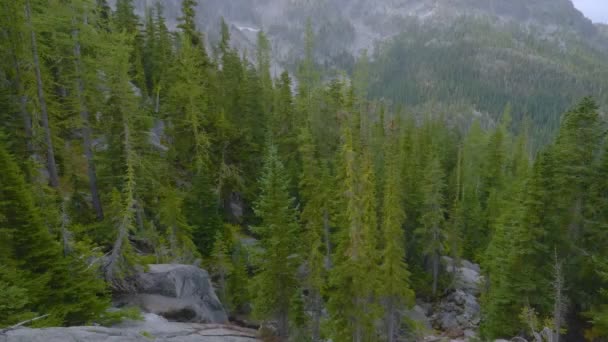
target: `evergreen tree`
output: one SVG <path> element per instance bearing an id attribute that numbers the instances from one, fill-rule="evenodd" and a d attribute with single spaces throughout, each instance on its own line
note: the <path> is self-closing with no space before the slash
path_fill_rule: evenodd
<path id="1" fill-rule="evenodd" d="M 420 236 L 422 245 L 425 246 L 423 253 L 431 263 L 432 274 L 433 278 L 432 289 L 433 296 L 437 294 L 440 263 L 440 259 L 446 249 L 445 210 L 444 203 L 445 177 L 439 159 L 434 155 L 432 155 L 425 169 L 422 188 L 423 196 L 423 211 L 420 220 L 420 227 L 416 230 L 416 234 Z"/>
<path id="2" fill-rule="evenodd" d="M 395 340 L 399 328 L 400 318 L 398 314 L 399 308 L 405 305 L 410 306 L 413 302 L 414 294 L 409 285 L 410 274 L 405 261 L 405 246 L 403 226 L 405 215 L 403 208 L 403 188 L 401 178 L 401 167 L 400 163 L 402 159 L 399 150 L 398 138 L 395 131 L 386 142 L 386 154 L 387 159 L 386 176 L 384 186 L 384 195 L 382 211 L 382 258 L 379 272 L 380 296 L 384 303 L 387 340 L 391 342 Z"/>
<path id="3" fill-rule="evenodd" d="M 362 158 L 358 158 L 353 148 L 353 138 L 350 128 L 345 126 L 343 136 L 343 142 L 340 154 L 339 170 L 340 198 L 338 224 L 340 228 L 338 246 L 335 257 L 335 266 L 330 276 L 331 294 L 328 303 L 328 309 L 330 313 L 331 338 L 340 341 L 352 340 L 361 341 L 375 338 L 374 322 L 379 315 L 376 293 L 378 277 L 376 268 L 378 264 L 377 245 L 377 218 L 374 176 L 371 158 L 368 153 Z M 356 165 L 362 159 L 362 165 Z"/>
<path id="4" fill-rule="evenodd" d="M 194 177 L 192 187 L 185 200 L 184 213 L 188 222 L 192 227 L 192 239 L 199 253 L 204 257 L 208 257 L 212 255 L 215 240 L 218 233 L 221 233 L 222 227 L 222 221 L 219 212 L 217 195 L 213 191 L 213 185 L 210 179 L 210 175 L 204 170 L 200 170 Z"/>
<path id="5" fill-rule="evenodd" d="M 186 40 L 188 40 L 192 48 L 197 51 L 198 65 L 202 67 L 206 67 L 209 65 L 209 61 L 205 46 L 203 34 L 198 31 L 196 25 L 196 12 L 197 0 L 182 0 L 181 8 L 182 16 L 178 18 L 179 22 L 178 27 L 182 32 Z"/>
<path id="6" fill-rule="evenodd" d="M 37 322 L 43 325 L 83 324 L 100 315 L 107 308 L 108 303 L 104 298 L 104 287 L 78 258 L 64 257 L 61 252 L 61 248 L 44 225 L 32 198 L 32 194 L 13 158 L 2 143 L 0 147 L 0 164 L 2 168 L 0 175 L 0 233 L 3 238 L 1 257 L 4 265 L 0 272 L 0 285 L 16 296 L 9 301 L 0 300 L 7 311 L 3 310 L 2 323 L 11 323 L 28 316 L 28 312 L 40 315 L 48 314 L 49 317 Z"/>
<path id="7" fill-rule="evenodd" d="M 254 232 L 260 236 L 260 250 L 255 259 L 256 271 L 252 281 L 253 291 L 256 295 L 253 301 L 254 315 L 262 319 L 275 319 L 278 323 L 278 334 L 283 339 L 287 339 L 289 329 L 290 315 L 293 314 L 291 304 L 298 294 L 298 285 L 296 273 L 300 258 L 298 245 L 299 241 L 299 229 L 293 201 L 288 192 L 290 182 L 278 157 L 276 147 L 270 145 L 264 163 L 263 172 L 260 181 L 261 193 L 255 207 L 256 214 L 261 220 L 260 225 L 254 228 Z"/>
<path id="8" fill-rule="evenodd" d="M 300 136 L 300 152 L 303 168 L 300 180 L 300 195 L 304 203 L 301 215 L 302 225 L 305 231 L 307 254 L 308 275 L 305 285 L 309 292 L 309 306 L 312 313 L 310 332 L 311 339 L 317 342 L 320 338 L 320 326 L 323 304 L 322 292 L 325 286 L 330 255 L 326 252 L 326 244 L 330 241 L 324 241 L 324 232 L 326 228 L 329 209 L 327 205 L 329 201 L 328 187 L 324 183 L 321 167 L 316 155 L 316 150 L 309 127 L 304 127 Z"/>

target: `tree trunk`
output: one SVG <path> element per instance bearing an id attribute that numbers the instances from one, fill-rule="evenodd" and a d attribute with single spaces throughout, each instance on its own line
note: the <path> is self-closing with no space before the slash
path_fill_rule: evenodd
<path id="1" fill-rule="evenodd" d="M 321 297 L 320 293 L 316 290 L 311 290 L 312 295 L 313 299 L 312 317 L 311 336 L 311 340 L 314 342 L 320 342 L 320 324 L 321 316 L 322 312 Z"/>
<path id="2" fill-rule="evenodd" d="M 133 178 L 133 166 L 130 137 L 130 130 L 127 122 L 125 120 L 124 125 L 124 138 L 125 152 L 127 160 L 127 174 L 129 179 L 127 180 L 126 191 L 125 210 L 119 224 L 117 237 L 115 241 L 105 270 L 106 280 L 115 286 L 119 285 L 116 281 L 115 272 L 122 262 L 123 244 L 128 238 L 130 221 L 134 218 L 132 217 L 135 204 L 133 193 L 135 185 Z"/>
<path id="3" fill-rule="evenodd" d="M 78 29 L 74 29 L 73 33 L 74 43 L 75 70 L 77 77 L 77 83 L 76 92 L 80 109 L 80 114 L 82 121 L 82 126 L 83 144 L 85 155 L 87 162 L 87 170 L 89 182 L 89 186 L 92 198 L 92 205 L 98 221 L 102 221 L 104 217 L 103 209 L 98 191 L 96 169 L 92 147 L 91 129 L 89 119 L 89 114 L 84 95 L 84 83 L 82 78 L 81 57 L 81 50 L 79 40 L 79 33 Z"/>
<path id="4" fill-rule="evenodd" d="M 32 54 L 33 54 L 33 61 L 37 85 L 37 93 L 39 101 L 41 113 L 41 120 L 43 128 L 45 132 L 45 139 L 47 150 L 47 166 L 49 173 L 51 186 L 55 188 L 59 188 L 59 180 L 56 163 L 52 139 L 52 135 L 50 127 L 48 111 L 43 86 L 40 63 L 38 53 L 36 34 L 32 23 L 31 14 L 31 8 L 30 1 L 26 0 L 26 19 L 30 30 Z"/>
<path id="5" fill-rule="evenodd" d="M 387 318 L 387 341 L 390 342 L 394 342 L 395 340 L 395 317 L 394 302 L 393 300 L 389 298 L 388 303 L 386 310 Z"/>
<path id="6" fill-rule="evenodd" d="M 63 249 L 64 256 L 68 256 L 71 252 L 70 241 L 70 233 L 68 229 L 69 223 L 70 223 L 70 219 L 68 215 L 67 200 L 66 198 L 62 203 L 61 210 L 61 230 Z"/>
<path id="7" fill-rule="evenodd" d="M 278 322 L 278 333 L 280 341 L 287 341 L 288 339 L 288 310 L 283 310 L 279 313 Z"/>
<path id="8" fill-rule="evenodd" d="M 433 277 L 432 292 L 433 296 L 435 296 L 437 292 L 438 283 L 439 267 L 439 254 L 436 250 L 433 256 L 433 263 L 432 268 L 433 266 L 432 272 Z"/>
<path id="9" fill-rule="evenodd" d="M 560 338 L 562 321 L 564 312 L 566 308 L 566 300 L 564 296 L 564 280 L 561 261 L 560 263 L 557 256 L 557 252 L 555 252 L 554 279 L 553 285 L 554 291 L 554 313 L 553 311 L 554 328 L 552 342 L 559 342 Z"/>
<path id="10" fill-rule="evenodd" d="M 156 94 L 155 107 L 155 113 L 159 113 L 160 105 L 160 90 L 161 90 L 160 86 L 157 86 Z"/>

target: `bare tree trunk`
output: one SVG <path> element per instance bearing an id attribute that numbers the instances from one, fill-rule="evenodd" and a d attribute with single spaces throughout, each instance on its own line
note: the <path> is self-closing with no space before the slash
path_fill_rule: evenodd
<path id="1" fill-rule="evenodd" d="M 437 292 L 438 283 L 439 267 L 439 254 L 436 250 L 433 256 L 432 274 L 433 276 L 432 292 L 433 296 L 435 296 Z"/>
<path id="2" fill-rule="evenodd" d="M 38 52 L 36 36 L 32 22 L 31 15 L 31 8 L 30 1 L 26 0 L 26 19 L 30 30 L 34 69 L 35 71 L 37 86 L 37 92 L 40 106 L 42 126 L 45 132 L 45 139 L 47 150 L 47 165 L 49 173 L 51 186 L 55 188 L 59 188 L 59 180 L 55 158 L 54 150 L 52 140 L 52 135 L 49 122 L 48 110 L 42 82 L 41 69 Z"/>
<path id="3" fill-rule="evenodd" d="M 156 92 L 155 109 L 155 113 L 159 113 L 160 105 L 160 93 L 161 87 L 159 86 L 157 86 Z"/>
<path id="4" fill-rule="evenodd" d="M 77 83 L 76 92 L 80 108 L 80 114 L 82 121 L 83 147 L 84 147 L 85 157 L 87 161 L 87 170 L 89 182 L 89 186 L 92 198 L 92 205 L 98 221 L 102 221 L 104 217 L 103 209 L 98 191 L 96 169 L 92 147 L 91 128 L 89 118 L 89 114 L 84 95 L 84 84 L 82 76 L 81 59 L 81 49 L 79 41 L 79 33 L 78 29 L 73 29 L 75 66 L 75 70 L 77 77 Z"/>
<path id="5" fill-rule="evenodd" d="M 554 323 L 553 342 L 559 342 L 560 338 L 563 315 L 566 308 L 566 299 L 564 295 L 564 280 L 562 268 L 562 263 L 558 259 L 556 250 L 555 252 L 554 276 L 555 278 L 553 283 L 554 293 L 554 309 L 553 316 Z"/>
<path id="6" fill-rule="evenodd" d="M 133 193 L 135 185 L 133 178 L 132 152 L 131 151 L 130 132 L 128 124 L 125 120 L 124 125 L 124 138 L 125 152 L 127 160 L 127 171 L 126 200 L 124 204 L 126 209 L 124 212 L 119 224 L 117 237 L 114 243 L 111 254 L 106 267 L 106 280 L 110 283 L 114 283 L 116 286 L 116 278 L 114 273 L 122 260 L 123 244 L 128 237 L 128 233 L 130 222 L 133 218 L 133 213 L 135 202 Z"/>
<path id="7" fill-rule="evenodd" d="M 64 199 L 62 203 L 61 210 L 61 232 L 64 257 L 71 253 L 70 241 L 70 233 L 68 229 L 69 223 L 70 225 L 70 220 L 67 209 L 67 199 Z"/>
<path id="8" fill-rule="evenodd" d="M 227 296 L 226 289 L 226 271 L 224 267 L 220 267 L 219 274 L 219 286 L 221 298 L 221 302 L 225 304 L 227 299 L 226 296 Z"/>
<path id="9" fill-rule="evenodd" d="M 390 342 L 394 342 L 395 340 L 395 316 L 394 301 L 390 298 L 388 298 L 386 311 L 387 323 L 387 341 Z"/>
<path id="10" fill-rule="evenodd" d="M 320 331 L 321 309 L 322 311 L 321 302 L 321 296 L 318 290 L 313 290 L 311 291 L 313 307 L 312 310 L 313 311 L 312 315 L 311 338 L 312 342 L 320 342 Z"/>
<path id="11" fill-rule="evenodd" d="M 288 339 L 288 310 L 282 308 L 280 314 L 279 312 L 278 323 L 278 334 L 281 341 L 287 341 Z"/>

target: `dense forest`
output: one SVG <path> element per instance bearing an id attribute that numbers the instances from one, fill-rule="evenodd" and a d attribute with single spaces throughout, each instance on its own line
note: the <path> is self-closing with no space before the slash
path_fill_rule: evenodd
<path id="1" fill-rule="evenodd" d="M 304 55 L 293 74 L 271 75 L 271 43 L 260 31 L 256 52 L 233 49 L 229 27 L 223 22 L 220 41 L 210 43 L 195 25 L 195 0 L 183 0 L 178 30 L 169 32 L 160 2 L 142 18 L 135 15 L 132 0 L 118 0 L 114 11 L 104 0 L 1 0 L 0 128 L 0 328 L 40 316 L 31 326 L 109 324 L 137 314 L 128 310 L 108 310 L 113 295 L 131 291 L 130 276 L 147 264 L 170 263 L 199 264 L 213 275 L 220 298 L 228 312 L 276 323 L 279 340 L 395 341 L 399 331 L 409 326 L 400 314 L 419 297 L 432 302 L 450 286 L 450 276 L 439 267 L 443 256 L 479 262 L 485 279 L 482 301 L 482 339 L 535 335 L 534 327 L 549 327 L 557 336 L 571 334 L 598 341 L 608 336 L 608 143 L 605 138 L 606 122 L 595 100 L 581 95 L 599 83 L 589 82 L 572 94 L 568 88 L 544 86 L 555 74 L 538 70 L 538 84 L 521 103 L 511 104 L 483 95 L 484 82 L 458 84 L 450 74 L 442 86 L 406 99 L 414 105 L 425 96 L 461 96 L 452 89 L 479 94 L 482 106 L 506 108 L 496 123 L 456 122 L 449 112 L 412 113 L 382 100 L 369 100 L 369 91 L 385 85 L 396 95 L 403 86 L 396 76 L 412 70 L 390 59 L 359 57 L 351 74 L 327 78 L 314 58 L 317 31 L 310 23 L 302 40 Z M 560 118 L 547 118 L 546 106 L 555 106 L 565 92 L 580 101 Z M 554 137 L 537 133 L 535 127 L 542 122 L 561 123 Z M 371 75 L 379 68 L 396 77 L 388 84 L 376 83 Z M 515 77 L 531 74 L 526 65 L 519 65 Z M 466 45 L 456 58 L 466 59 Z M 525 116 L 539 119 L 531 124 Z M 403 49 L 415 51 L 416 44 Z"/>

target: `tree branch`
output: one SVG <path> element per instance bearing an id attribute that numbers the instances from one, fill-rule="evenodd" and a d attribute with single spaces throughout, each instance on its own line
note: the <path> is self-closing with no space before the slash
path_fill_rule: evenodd
<path id="1" fill-rule="evenodd" d="M 17 329 L 18 328 L 29 323 L 45 318 L 49 316 L 49 314 L 47 314 L 27 320 L 14 325 L 4 329 L 0 330 L 0 334 L 3 334 L 11 330 Z"/>

